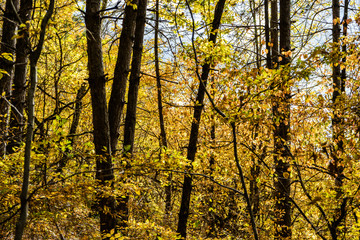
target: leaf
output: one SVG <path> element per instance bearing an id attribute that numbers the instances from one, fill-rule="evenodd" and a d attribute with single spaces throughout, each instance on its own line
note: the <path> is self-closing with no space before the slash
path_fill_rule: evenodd
<path id="1" fill-rule="evenodd" d="M 124 147 L 124 151 L 127 152 L 131 149 L 131 145 L 125 145 Z"/>
<path id="2" fill-rule="evenodd" d="M 13 60 L 13 55 L 10 53 L 3 53 L 2 52 L 1 57 L 7 60 L 12 62 Z"/>

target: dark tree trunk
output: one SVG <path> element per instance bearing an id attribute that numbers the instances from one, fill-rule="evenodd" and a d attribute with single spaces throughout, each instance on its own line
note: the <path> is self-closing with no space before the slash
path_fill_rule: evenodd
<path id="1" fill-rule="evenodd" d="M 94 139 L 96 158 L 96 179 L 99 181 L 100 187 L 111 186 L 114 178 L 113 169 L 111 158 L 110 136 L 108 114 L 107 110 L 106 91 L 105 87 L 106 79 L 104 74 L 101 37 L 101 23 L 99 11 L 100 7 L 100 0 L 86 0 L 86 13 L 85 17 L 87 42 L 89 81 L 93 114 Z M 104 194 L 104 189 L 100 189 L 97 195 L 98 204 L 98 208 L 100 216 L 100 229 L 103 236 L 116 227 L 116 212 L 115 199 L 112 195 Z M 107 239 L 107 237 L 102 238 Z"/>
<path id="2" fill-rule="evenodd" d="M 121 120 L 122 113 L 125 103 L 126 87 L 129 73 L 129 69 L 131 57 L 135 31 L 137 10 L 132 5 L 138 5 L 138 0 L 133 0 L 125 7 L 125 14 L 123 22 L 123 26 L 120 38 L 117 60 L 115 68 L 112 89 L 109 104 L 109 120 L 111 143 L 111 148 L 114 154 L 115 153 L 119 135 L 120 137 L 119 131 Z"/>
<path id="3" fill-rule="evenodd" d="M 23 235 L 26 224 L 28 212 L 28 193 L 30 181 L 30 168 L 32 147 L 33 133 L 34 129 L 35 109 L 35 94 L 37 83 L 37 63 L 40 57 L 42 50 L 44 42 L 46 30 L 47 25 L 53 13 L 55 4 L 55 0 L 51 0 L 47 11 L 44 17 L 41 22 L 40 34 L 39 41 L 34 51 L 31 52 L 30 57 L 30 78 L 27 99 L 28 106 L 27 111 L 28 118 L 25 147 L 24 159 L 23 176 L 23 180 L 20 198 L 21 205 L 20 208 L 20 214 L 19 219 L 16 224 L 15 235 L 15 240 L 21 240 Z"/>
<path id="4" fill-rule="evenodd" d="M 156 80 L 157 88 L 157 99 L 159 115 L 160 135 L 160 157 L 162 152 L 163 148 L 167 149 L 167 140 L 163 113 L 162 96 L 162 91 L 160 71 L 159 60 L 159 48 L 158 44 L 159 40 L 158 34 L 159 36 L 159 0 L 156 0 L 155 13 L 156 14 L 155 19 L 155 24 L 154 45 L 155 67 Z M 165 221 L 169 220 L 171 210 L 172 186 L 172 175 L 170 172 L 167 178 L 167 184 L 165 187 Z"/>
<path id="5" fill-rule="evenodd" d="M 332 31 L 333 37 L 333 48 L 332 50 L 334 54 L 333 65 L 333 87 L 334 89 L 332 98 L 333 106 L 332 128 L 333 132 L 333 146 L 331 150 L 331 160 L 328 167 L 330 173 L 335 177 L 335 186 L 337 194 L 336 197 L 339 203 L 341 201 L 341 206 L 337 208 L 331 222 L 331 228 L 330 230 L 332 239 L 335 240 L 346 231 L 344 224 L 346 216 L 346 208 L 347 200 L 344 196 L 342 188 L 344 176 L 344 165 L 343 161 L 344 149 L 343 143 L 344 135 L 344 121 L 342 114 L 344 107 L 343 95 L 345 92 L 346 69 L 341 70 L 340 66 L 342 61 L 346 62 L 346 56 L 341 60 L 341 52 L 346 53 L 346 43 L 341 48 L 340 37 L 341 33 L 340 26 L 341 22 L 340 17 L 340 4 L 339 0 L 332 0 L 333 27 Z M 344 13 L 343 33 L 346 38 L 347 32 L 347 27 L 348 7 L 349 1 L 345 0 Z"/>
<path id="6" fill-rule="evenodd" d="M 271 69 L 272 67 L 271 55 L 270 38 L 269 18 L 269 1 L 267 0 L 265 0 L 264 5 L 265 23 L 265 36 L 266 48 L 267 52 L 266 53 L 266 62 L 267 68 Z"/>
<path id="7" fill-rule="evenodd" d="M 12 105 L 11 110 L 10 122 L 9 126 L 10 130 L 9 135 L 9 142 L 7 146 L 7 152 L 11 154 L 14 152 L 15 148 L 19 146 L 23 140 L 24 136 L 24 111 L 25 107 L 26 85 L 26 80 L 28 60 L 28 56 L 30 52 L 30 46 L 28 28 L 31 26 L 27 23 L 31 18 L 33 0 L 21 0 L 20 3 L 19 16 L 22 24 L 27 24 L 18 30 L 18 34 L 23 36 L 17 40 L 16 47 L 16 55 L 15 68 L 11 101 Z"/>
<path id="8" fill-rule="evenodd" d="M 280 83 L 275 83 L 278 85 L 275 90 L 279 93 L 277 99 L 274 98 L 273 104 L 274 150 L 275 176 L 275 239 L 291 239 L 291 216 L 290 187 L 290 159 L 291 155 L 290 148 L 290 102 L 289 69 L 290 57 L 289 52 L 291 48 L 290 45 L 290 18 L 291 0 L 280 0 L 280 44 L 281 60 L 280 65 L 282 66 Z"/>
<path id="9" fill-rule="evenodd" d="M 145 24 L 146 14 L 147 0 L 139 0 L 138 6 L 138 10 L 136 22 L 135 38 L 133 54 L 131 66 L 131 71 L 129 83 L 128 98 L 124 130 L 124 141 L 123 145 L 124 151 L 124 157 L 131 158 L 133 151 L 135 135 L 136 118 L 136 114 L 140 76 L 141 63 L 143 50 L 143 44 Z M 119 213 L 121 218 L 121 222 L 119 224 L 121 228 L 127 227 L 128 215 L 128 207 L 127 205 L 128 199 L 127 195 L 126 197 L 119 200 Z"/>
<path id="10" fill-rule="evenodd" d="M 343 120 L 341 116 L 342 102 L 342 95 L 345 90 L 345 80 L 342 76 L 340 66 L 341 59 L 340 52 L 340 5 L 339 0 L 333 0 L 333 5 L 332 7 L 334 24 L 333 25 L 333 50 L 334 54 L 333 65 L 333 87 L 334 89 L 332 98 L 333 104 L 333 116 L 332 120 L 333 136 L 334 148 L 331 155 L 333 159 L 330 163 L 329 169 L 331 173 L 335 176 L 335 184 L 339 189 L 342 185 L 343 175 L 343 169 L 341 165 L 343 150 Z"/>
<path id="11" fill-rule="evenodd" d="M 11 92 L 12 81 L 14 68 L 14 61 L 10 60 L 11 59 L 0 58 L 0 69 L 5 70 L 8 74 L 4 74 L 0 80 L 0 95 L 5 97 L 6 99 L 0 98 L 0 131 L 1 135 L 0 144 L 0 155 L 3 156 L 6 154 L 6 148 L 8 132 L 9 117 L 10 111 L 10 106 L 8 102 L 10 100 Z M 5 10 L 3 18 L 3 25 L 1 43 L 1 54 L 6 53 L 10 54 L 9 58 L 15 58 L 15 44 L 16 42 L 14 37 L 17 27 L 16 23 L 18 20 L 16 15 L 19 7 L 19 0 L 7 0 L 6 3 Z"/>
<path id="12" fill-rule="evenodd" d="M 134 140 L 135 136 L 136 114 L 138 95 L 138 91 L 140 79 L 141 60 L 142 60 L 144 34 L 146 13 L 147 0 L 139 0 L 137 17 L 136 22 L 135 38 L 133 50 L 133 54 L 131 66 L 131 70 L 129 82 L 128 99 L 125 122 L 124 131 L 124 152 L 132 154 L 133 150 Z"/>
<path id="13" fill-rule="evenodd" d="M 198 135 L 201 117 L 202 112 L 204 105 L 203 106 L 205 91 L 210 70 L 210 63 L 205 63 L 202 67 L 202 73 L 200 79 L 199 87 L 197 95 L 195 102 L 193 119 L 191 129 L 189 142 L 188 147 L 187 158 L 190 162 L 194 162 L 197 149 Z M 192 179 L 191 175 L 186 174 L 184 177 L 183 189 L 179 214 L 177 233 L 179 233 L 182 238 L 186 239 L 187 220 L 188 220 L 190 204 L 190 200 L 192 188 Z M 212 23 L 211 32 L 209 38 L 209 42 L 216 43 L 217 33 L 220 25 L 221 19 L 225 4 L 225 0 L 219 0 L 216 6 L 215 11 L 214 18 Z"/>
<path id="14" fill-rule="evenodd" d="M 278 29 L 279 25 L 278 20 L 278 0 L 271 0 L 271 15 L 270 26 L 271 32 L 270 30 L 271 40 L 270 38 L 271 46 L 271 57 L 272 61 L 270 66 L 267 67 L 276 68 L 278 67 L 278 56 L 279 51 L 278 42 Z"/>
<path id="15" fill-rule="evenodd" d="M 84 84 L 83 83 L 77 92 L 75 104 L 75 109 L 73 115 L 73 117 L 68 136 L 69 141 L 70 141 L 69 145 L 72 146 L 74 142 L 74 136 L 76 133 L 79 124 L 81 112 L 82 110 L 82 100 L 84 96 L 85 96 L 87 92 L 86 85 Z M 57 167 L 56 172 L 61 173 L 66 165 L 67 162 L 69 158 L 68 155 L 70 151 L 69 148 L 66 148 L 65 152 L 59 162 Z"/>
<path id="16" fill-rule="evenodd" d="M 209 237 L 213 238 L 217 236 L 215 214 L 217 213 L 213 210 L 214 202 L 214 188 L 212 183 L 208 188 L 207 211 L 208 209 L 208 228 L 207 237 Z M 215 164 L 215 160 L 216 138 L 216 128 L 215 111 L 212 111 L 210 118 L 211 122 L 210 131 L 210 151 L 211 151 L 209 159 L 209 171 L 210 171 L 209 175 L 212 177 L 214 176 Z M 211 78 L 210 87 L 210 92 L 212 99 L 213 97 L 214 99 L 216 90 L 214 82 L 214 78 Z"/>

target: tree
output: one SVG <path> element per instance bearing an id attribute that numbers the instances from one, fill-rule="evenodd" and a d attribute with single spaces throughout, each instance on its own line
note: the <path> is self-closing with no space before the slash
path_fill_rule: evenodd
<path id="1" fill-rule="evenodd" d="M 202 67 L 202 73 L 199 77 L 199 87 L 198 92 L 196 98 L 194 109 L 194 114 L 192 122 L 187 154 L 187 158 L 190 162 L 194 162 L 197 149 L 197 145 L 199 128 L 204 101 L 205 91 L 210 71 L 210 63 L 205 63 Z M 185 173 L 182 193 L 181 204 L 179 214 L 178 226 L 177 231 L 182 238 L 186 238 L 187 221 L 189 214 L 190 202 L 192 187 L 192 176 Z M 216 44 L 217 33 L 220 25 L 221 19 L 224 9 L 225 1 L 219 0 L 216 5 L 210 33 L 209 40 L 212 44 Z M 188 6 L 190 10 L 190 6 L 188 5 Z"/>
<path id="2" fill-rule="evenodd" d="M 275 166 L 275 182 L 274 186 L 275 204 L 275 239 L 291 239 L 291 212 L 290 191 L 290 162 L 291 158 L 290 141 L 290 104 L 289 102 L 291 97 L 290 86 L 291 78 L 290 80 L 289 68 L 291 52 L 290 39 L 291 34 L 290 33 L 291 25 L 290 16 L 291 2 L 288 0 L 282 0 L 280 3 L 280 46 L 279 44 L 280 50 L 279 58 L 281 58 L 280 65 L 280 83 L 273 83 L 276 85 L 276 99 L 274 98 L 272 111 L 273 111 L 274 160 Z"/>
<path id="3" fill-rule="evenodd" d="M 1 106 L 11 106 L 11 113 L 3 116 L 1 140 L 9 145 L 0 163 L 0 238 L 40 239 L 172 239 L 180 238 L 197 239 L 359 239 L 359 208 L 360 204 L 359 125 L 359 23 L 358 0 L 339 2 L 333 1 L 211 1 L 148 1 L 146 8 L 143 1 L 90 1 L 59 0 L 55 2 L 54 11 L 45 28 L 41 24 L 50 6 L 51 0 L 25 1 L 9 18 L 10 5 L 14 0 L 0 3 L 2 42 L 0 68 L 14 68 L 12 77 L 3 74 L 0 85 L 4 87 Z M 13 81 L 11 92 L 7 89 L 9 81 Z M 17 28 L 10 39 L 11 26 Z M 16 58 L 10 59 L 11 51 Z"/>
<path id="4" fill-rule="evenodd" d="M 31 0 L 20 0 L 19 17 L 20 23 L 20 27 L 18 35 L 21 36 L 16 43 L 16 52 L 15 69 L 13 83 L 14 84 L 11 99 L 12 104 L 9 128 L 10 129 L 9 136 L 9 142 L 7 146 L 7 150 L 10 154 L 14 152 L 15 148 L 19 146 L 23 140 L 24 134 L 24 112 L 25 106 L 26 84 L 26 80 L 28 60 L 28 55 L 31 51 L 29 41 L 29 30 L 30 26 L 28 22 L 31 20 L 31 13 L 33 1 Z"/>
<path id="5" fill-rule="evenodd" d="M 24 159 L 24 170 L 22 188 L 20 198 L 21 202 L 20 213 L 19 219 L 16 225 L 15 236 L 15 240 L 21 240 L 22 238 L 27 218 L 29 201 L 28 200 L 29 185 L 30 175 L 30 166 L 32 146 L 34 126 L 34 121 L 35 105 L 34 101 L 37 82 L 37 63 L 39 59 L 44 43 L 45 36 L 48 23 L 53 13 L 55 5 L 55 0 L 51 0 L 47 11 L 44 17 L 41 22 L 41 30 L 39 40 L 34 51 L 30 55 L 30 87 L 28 88 L 27 105 L 28 109 L 27 110 L 28 114 L 26 136 Z"/>
<path id="6" fill-rule="evenodd" d="M 2 135 L 3 137 L 1 145 L 1 154 L 3 157 L 6 153 L 6 148 L 8 132 L 8 126 L 10 110 L 9 102 L 11 94 L 11 90 L 13 74 L 14 70 L 14 66 L 15 46 L 16 40 L 14 36 L 17 28 L 17 13 L 19 5 L 19 0 L 7 0 L 6 3 L 4 15 L 3 28 L 1 43 L 1 50 L 2 55 L 0 59 L 0 67 L 4 72 L 1 73 L 2 75 L 0 83 L 0 93 L 6 92 L 5 93 L 0 101 L 1 129 Z"/>
<path id="7" fill-rule="evenodd" d="M 88 0 L 86 3 L 86 10 L 85 21 L 87 29 L 87 40 L 88 66 L 89 76 L 88 80 L 90 89 L 92 104 L 94 133 L 94 139 L 96 159 L 96 178 L 99 182 L 101 188 L 97 198 L 97 205 L 100 216 L 100 230 L 104 237 L 112 230 L 116 228 L 116 215 L 111 214 L 116 211 L 115 198 L 113 195 L 108 196 L 103 192 L 105 187 L 113 185 L 114 176 L 111 156 L 110 133 L 105 86 L 106 82 L 106 78 L 104 73 L 101 37 L 101 30 L 100 5 L 101 1 L 97 0 Z"/>

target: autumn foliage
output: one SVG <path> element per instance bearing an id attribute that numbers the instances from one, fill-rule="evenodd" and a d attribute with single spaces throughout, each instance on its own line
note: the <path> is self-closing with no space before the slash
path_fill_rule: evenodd
<path id="1" fill-rule="evenodd" d="M 128 0 L 124 1 L 92 0 L 5 0 L 0 2 L 1 30 L 0 63 L 0 239 L 276 239 L 359 239 L 360 231 L 360 0 L 305 1 L 275 0 L 269 1 L 201 0 Z"/>

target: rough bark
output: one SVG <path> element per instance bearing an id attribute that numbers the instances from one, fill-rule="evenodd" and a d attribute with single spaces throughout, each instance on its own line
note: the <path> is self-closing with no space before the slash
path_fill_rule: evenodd
<path id="1" fill-rule="evenodd" d="M 37 83 L 37 71 L 36 67 L 43 47 L 47 25 L 53 13 L 55 4 L 55 0 L 51 0 L 47 11 L 44 17 L 41 22 L 41 28 L 39 40 L 35 50 L 31 52 L 30 59 L 30 85 L 28 90 L 27 99 L 27 112 L 28 118 L 27 125 L 26 140 L 25 144 L 23 180 L 20 198 L 21 203 L 20 210 L 20 214 L 19 219 L 16 224 L 15 235 L 15 240 L 21 240 L 25 229 L 28 212 L 28 194 L 30 179 L 30 168 L 32 145 L 34 127 L 35 111 L 35 94 Z"/>
<path id="2" fill-rule="evenodd" d="M 136 114 L 140 76 L 141 63 L 143 50 L 143 44 L 145 24 L 146 14 L 147 0 L 139 0 L 138 6 L 138 10 L 136 22 L 135 38 L 133 50 L 133 54 L 131 66 L 131 70 L 129 82 L 128 99 L 125 122 L 124 131 L 124 141 L 123 145 L 124 151 L 124 157 L 131 158 L 133 152 L 135 136 Z M 127 227 L 128 215 L 129 213 L 127 204 L 128 200 L 127 196 L 124 198 L 120 199 L 118 208 L 121 220 L 119 224 L 120 227 L 123 228 Z"/>
<path id="3" fill-rule="evenodd" d="M 143 50 L 143 44 L 145 24 L 146 12 L 147 0 L 139 0 L 137 17 L 136 22 L 135 38 L 133 50 L 133 54 L 131 66 L 131 71 L 129 81 L 128 99 L 127 104 L 125 123 L 124 130 L 124 146 L 125 154 L 128 153 L 132 154 L 133 150 L 135 134 L 136 114 L 140 76 L 141 63 Z"/>
<path id="4" fill-rule="evenodd" d="M 204 102 L 205 89 L 207 84 L 208 77 L 210 72 L 210 63 L 205 63 L 202 67 L 202 72 L 201 76 L 199 80 L 200 82 L 198 91 L 196 99 L 196 106 L 194 106 L 194 112 L 189 141 L 188 147 L 187 158 L 190 162 L 194 161 L 197 150 L 197 146 L 199 129 L 201 118 L 202 111 L 204 106 L 203 102 Z M 190 202 L 191 195 L 192 189 L 192 175 L 185 175 L 184 178 L 183 188 L 181 201 L 178 224 L 177 233 L 179 233 L 182 238 L 186 239 L 187 222 L 189 214 Z M 214 17 L 212 24 L 211 31 L 209 38 L 209 42 L 216 43 L 217 33 L 220 25 L 221 19 L 225 4 L 225 0 L 219 0 L 216 5 Z"/>
<path id="5" fill-rule="evenodd" d="M 125 103 L 125 99 L 126 89 L 128 77 L 130 71 L 129 69 L 131 57 L 134 38 L 136 21 L 137 9 L 134 5 L 138 5 L 138 0 L 131 0 L 125 8 L 125 14 L 123 22 L 123 26 L 120 38 L 117 60 L 115 67 L 114 76 L 111 94 L 109 104 L 109 124 L 110 128 L 111 148 L 113 152 L 115 152 L 119 136 L 120 136 L 119 131 L 121 120 L 122 113 Z"/>
<path id="6" fill-rule="evenodd" d="M 19 16 L 22 24 L 26 24 L 19 29 L 18 33 L 22 38 L 17 39 L 16 46 L 16 53 L 15 68 L 12 93 L 11 100 L 12 105 L 11 110 L 10 122 L 9 127 L 11 130 L 9 133 L 9 142 L 7 146 L 7 153 L 14 153 L 14 148 L 19 146 L 23 140 L 24 136 L 24 111 L 25 107 L 26 85 L 26 80 L 28 60 L 28 56 L 30 52 L 29 34 L 28 31 L 29 26 L 28 22 L 31 18 L 31 16 L 33 1 L 31 0 L 21 0 L 20 3 Z"/>
<path id="7" fill-rule="evenodd" d="M 275 90 L 278 96 L 273 101 L 274 152 L 275 174 L 275 235 L 275 239 L 291 239 L 291 216 L 290 187 L 290 159 L 291 155 L 290 150 L 290 98 L 289 73 L 288 66 L 290 62 L 290 56 L 287 52 L 291 50 L 290 43 L 290 14 L 291 4 L 290 0 L 280 0 L 280 51 L 282 59 L 280 63 L 281 67 L 281 82 L 276 84 L 278 85 Z"/>
<path id="8" fill-rule="evenodd" d="M 86 13 L 85 18 L 87 42 L 88 66 L 90 91 L 91 97 L 93 124 L 93 130 L 96 158 L 96 176 L 101 188 L 97 195 L 97 205 L 100 216 L 100 229 L 103 236 L 116 227 L 116 209 L 115 198 L 112 196 L 102 192 L 106 186 L 112 186 L 112 180 L 114 179 L 113 168 L 111 158 L 110 135 L 105 86 L 106 80 L 104 73 L 101 36 L 101 22 L 99 10 L 101 1 L 99 0 L 88 0 L 86 3 Z"/>
<path id="9" fill-rule="evenodd" d="M 8 102 L 10 100 L 11 92 L 12 81 L 14 69 L 14 61 L 3 57 L 0 57 L 0 69 L 5 70 L 8 74 L 4 74 L 0 80 L 0 95 L 5 97 L 7 99 L 1 98 L 0 101 L 0 127 L 1 137 L 0 142 L 0 155 L 5 157 L 6 151 L 6 147 L 8 132 L 9 117 L 10 111 L 10 106 Z M 3 18 L 3 25 L 1 43 L 1 47 L 0 51 L 2 54 L 5 53 L 11 54 L 11 58 L 15 58 L 15 45 L 16 41 L 14 37 L 17 27 L 16 22 L 18 21 L 17 17 L 17 13 L 19 6 L 19 0 L 7 0 L 6 3 L 5 10 Z"/>

